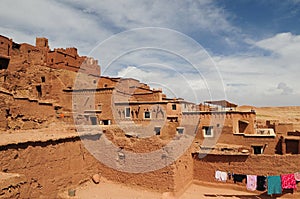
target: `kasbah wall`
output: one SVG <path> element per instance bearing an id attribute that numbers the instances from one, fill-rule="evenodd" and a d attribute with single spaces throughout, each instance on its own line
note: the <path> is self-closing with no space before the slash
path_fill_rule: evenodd
<path id="1" fill-rule="evenodd" d="M 178 136 L 177 127 L 184 127 L 184 134 L 179 136 L 195 136 L 194 142 L 190 148 L 172 164 L 164 168 L 150 172 L 136 174 L 117 171 L 104 165 L 93 157 L 85 148 L 79 137 L 52 139 L 45 141 L 36 140 L 17 143 L 9 143 L 0 145 L 0 171 L 7 173 L 17 173 L 25 176 L 22 183 L 1 187 L 0 196 L 8 197 L 34 198 L 42 196 L 49 197 L 55 197 L 59 191 L 74 187 L 90 178 L 94 173 L 100 173 L 103 177 L 118 182 L 135 185 L 162 192 L 180 192 L 194 180 L 214 182 L 214 171 L 219 170 L 244 174 L 267 175 L 277 175 L 283 172 L 294 172 L 299 170 L 300 159 L 298 154 L 285 154 L 285 139 L 290 139 L 288 132 L 293 130 L 292 126 L 278 123 L 266 124 L 265 128 L 271 128 L 281 132 L 280 136 L 266 136 L 256 135 L 255 112 L 243 112 L 231 110 L 223 111 L 211 111 L 209 107 L 202 107 L 177 99 L 167 99 L 161 90 L 153 90 L 147 85 L 133 79 L 127 79 L 103 77 L 95 76 L 89 74 L 100 74 L 100 68 L 96 60 L 78 55 L 76 48 L 56 49 L 50 51 L 47 38 L 36 38 L 36 47 L 29 44 L 18 44 L 0 35 L 0 80 L 2 84 L 0 92 L 0 130 L 4 131 L 26 130 L 47 128 L 50 124 L 60 125 L 73 124 L 72 111 L 82 112 L 81 119 L 76 121 L 83 124 L 92 125 L 88 114 L 97 115 L 96 125 L 109 121 L 113 124 L 107 124 L 112 130 L 107 135 L 115 144 L 125 149 L 151 151 L 163 146 L 171 139 Z M 230 150 L 231 145 L 238 145 L 240 150 L 247 150 L 248 154 L 239 155 L 209 154 L 203 158 L 199 159 L 197 153 L 201 144 L 205 139 L 214 141 L 214 138 L 205 138 L 203 131 L 207 127 L 213 127 L 213 134 L 220 136 L 217 142 L 227 145 Z M 117 122 L 130 122 L 146 125 L 152 120 L 162 120 L 167 123 L 161 127 L 160 135 L 152 136 L 150 140 L 132 137 L 128 138 L 125 134 L 115 127 Z M 87 88 L 96 87 L 96 92 L 89 89 L 79 89 L 73 88 L 75 76 L 78 71 L 85 73 L 91 82 L 83 86 Z M 252 145 L 264 146 L 264 154 L 253 155 Z M 115 117 L 111 109 L 113 96 L 117 98 Z M 86 103 L 89 96 L 95 96 L 95 104 Z M 72 105 L 71 101 L 74 96 L 78 97 L 78 101 Z M 130 111 L 130 117 L 126 118 L 125 111 L 128 107 Z M 299 138 L 297 144 L 295 151 L 300 151 Z M 150 112 L 151 118 L 145 118 L 145 112 Z M 91 142 L 95 141 L 95 137 L 86 137 Z M 80 102 L 86 105 L 81 107 Z"/>

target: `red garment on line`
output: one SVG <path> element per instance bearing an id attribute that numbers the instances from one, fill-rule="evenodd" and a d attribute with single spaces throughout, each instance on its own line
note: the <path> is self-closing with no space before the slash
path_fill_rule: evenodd
<path id="1" fill-rule="evenodd" d="M 282 188 L 283 189 L 293 189 L 297 188 L 296 183 L 295 177 L 294 174 L 283 174 L 282 176 L 281 174 Z"/>

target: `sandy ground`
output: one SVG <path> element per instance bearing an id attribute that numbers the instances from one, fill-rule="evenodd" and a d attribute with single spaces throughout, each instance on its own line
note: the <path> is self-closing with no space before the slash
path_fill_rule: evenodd
<path id="1" fill-rule="evenodd" d="M 207 186 L 195 184 L 191 184 L 187 189 L 181 196 L 177 197 L 166 197 L 166 194 L 163 194 L 156 192 L 151 191 L 136 187 L 131 187 L 107 181 L 103 182 L 103 181 L 98 184 L 94 184 L 93 182 L 88 182 L 77 188 L 76 187 L 75 197 L 69 197 L 76 199 L 83 199 L 87 198 L 92 199 L 219 199 L 217 198 L 224 199 L 256 199 L 271 198 L 267 196 L 262 196 L 256 192 L 252 192 L 242 191 L 226 188 L 218 184 Z"/>

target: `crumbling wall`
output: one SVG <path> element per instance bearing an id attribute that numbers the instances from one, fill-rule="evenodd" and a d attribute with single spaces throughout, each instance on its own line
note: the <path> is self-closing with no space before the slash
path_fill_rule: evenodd
<path id="1" fill-rule="evenodd" d="M 144 173 L 128 173 L 118 171 L 104 165 L 93 157 L 84 147 L 83 144 L 79 138 L 68 138 L 55 141 L 37 142 L 31 142 L 20 144 L 11 144 L 0 147 L 0 170 L 6 172 L 13 173 L 17 173 L 25 175 L 29 188 L 20 193 L 20 198 L 36 198 L 40 197 L 55 198 L 57 193 L 61 190 L 65 190 L 70 187 L 74 187 L 90 178 L 94 173 L 99 173 L 104 177 L 110 180 L 130 185 L 137 185 L 162 192 L 167 191 L 173 191 L 174 189 L 173 167 L 169 166 L 152 172 Z M 94 138 L 86 138 L 92 141 Z"/>
<path id="2" fill-rule="evenodd" d="M 0 55 L 5 56 L 10 56 L 12 45 L 12 40 L 6 37 L 0 35 Z"/>

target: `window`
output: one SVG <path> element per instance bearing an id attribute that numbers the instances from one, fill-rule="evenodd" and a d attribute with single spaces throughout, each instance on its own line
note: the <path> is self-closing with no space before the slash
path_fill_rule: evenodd
<path id="1" fill-rule="evenodd" d="M 102 105 L 100 104 L 97 105 L 97 110 L 102 110 Z"/>
<path id="2" fill-rule="evenodd" d="M 254 154 L 262 154 L 263 152 L 263 146 L 252 146 Z"/>
<path id="3" fill-rule="evenodd" d="M 43 82 L 45 82 L 45 77 L 43 75 L 41 78 L 42 83 Z"/>
<path id="4" fill-rule="evenodd" d="M 97 117 L 91 116 L 93 117 L 90 117 L 91 124 L 93 125 L 97 125 Z"/>
<path id="5" fill-rule="evenodd" d="M 178 134 L 183 134 L 184 132 L 184 127 L 177 127 L 176 130 Z"/>
<path id="6" fill-rule="evenodd" d="M 38 97 L 42 97 L 42 89 L 41 85 L 37 85 L 36 88 L 38 95 Z"/>
<path id="7" fill-rule="evenodd" d="M 101 124 L 104 125 L 110 125 L 111 123 L 111 121 L 109 120 L 102 120 Z"/>
<path id="8" fill-rule="evenodd" d="M 176 104 L 172 104 L 172 110 L 176 110 Z"/>
<path id="9" fill-rule="evenodd" d="M 211 126 L 206 126 L 202 128 L 204 138 L 205 137 L 213 137 L 213 127 Z"/>
<path id="10" fill-rule="evenodd" d="M 130 118 L 130 108 L 126 107 L 125 110 L 125 118 Z"/>
<path id="11" fill-rule="evenodd" d="M 156 135 L 160 135 L 161 127 L 160 126 L 156 126 L 155 128 L 154 126 L 154 130 Z"/>
<path id="12" fill-rule="evenodd" d="M 145 111 L 147 112 L 144 112 L 144 118 L 146 119 L 150 119 L 151 117 L 151 113 L 149 111 Z"/>

